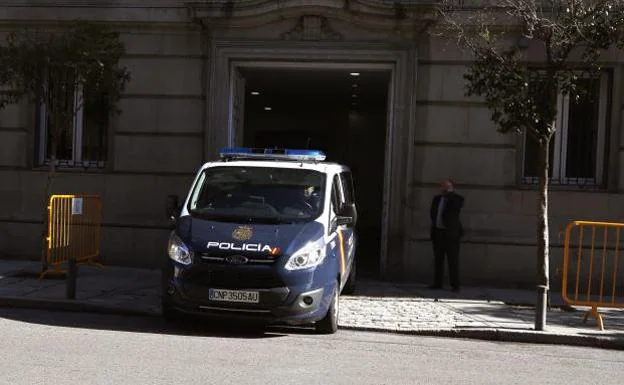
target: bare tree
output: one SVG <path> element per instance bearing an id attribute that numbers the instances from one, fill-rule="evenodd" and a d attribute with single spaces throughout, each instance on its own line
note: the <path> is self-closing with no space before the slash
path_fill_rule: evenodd
<path id="1" fill-rule="evenodd" d="M 550 144 L 556 129 L 557 107 L 556 103 L 559 93 L 578 99 L 584 91 L 577 83 L 582 76 L 598 74 L 601 54 L 614 46 L 623 47 L 624 0 L 516 0 L 474 1 L 469 6 L 467 1 L 443 0 L 439 9 L 444 32 L 473 54 L 474 58 L 465 75 L 467 96 L 476 95 L 483 97 L 499 132 L 525 134 L 537 142 L 539 147 L 539 202 L 537 216 L 537 301 L 535 330 L 543 330 L 546 323 L 546 311 L 549 286 L 549 236 L 548 213 L 549 159 Z M 530 64 L 525 56 L 527 46 L 541 50 L 539 64 Z"/>

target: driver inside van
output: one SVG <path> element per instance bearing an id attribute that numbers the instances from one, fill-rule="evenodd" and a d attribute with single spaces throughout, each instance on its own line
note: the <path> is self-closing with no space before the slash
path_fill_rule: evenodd
<path id="1" fill-rule="evenodd" d="M 306 204 L 310 207 L 312 212 L 316 212 L 318 210 L 320 201 L 319 192 L 316 186 L 308 186 L 304 188 L 303 195 L 303 199 Z"/>

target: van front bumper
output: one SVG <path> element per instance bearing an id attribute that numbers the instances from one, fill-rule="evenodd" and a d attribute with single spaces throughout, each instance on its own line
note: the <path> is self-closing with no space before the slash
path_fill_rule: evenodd
<path id="1" fill-rule="evenodd" d="M 266 324 L 280 324 L 297 325 L 313 323 L 325 317 L 332 301 L 334 290 L 338 290 L 335 282 L 313 287 L 308 284 L 298 286 L 267 288 L 268 289 L 236 288 L 231 290 L 253 291 L 259 293 L 259 303 L 242 303 L 210 300 L 208 286 L 194 287 L 181 280 L 173 277 L 165 280 L 163 287 L 162 298 L 163 311 L 172 311 L 177 313 L 210 318 L 222 318 L 254 321 Z M 226 287 L 214 287 L 214 289 L 231 289 Z"/>

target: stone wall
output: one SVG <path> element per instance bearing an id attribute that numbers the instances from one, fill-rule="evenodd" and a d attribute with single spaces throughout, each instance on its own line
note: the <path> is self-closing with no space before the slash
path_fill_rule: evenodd
<path id="1" fill-rule="evenodd" d="M 52 19 L 94 18 L 112 23 L 121 29 L 129 54 L 122 60 L 132 73 L 132 80 L 120 104 L 123 113 L 112 122 L 111 143 L 106 170 L 93 171 L 68 170 L 59 173 L 54 191 L 65 193 L 89 192 L 101 195 L 104 209 L 102 252 L 104 263 L 154 267 L 163 255 L 169 225 L 164 215 L 165 196 L 171 193 L 184 195 L 196 170 L 206 158 L 208 140 L 206 90 L 209 66 L 199 29 L 189 21 L 188 11 L 182 2 L 162 1 L 141 2 L 135 1 L 66 2 L 61 7 L 53 1 L 38 1 L 43 7 L 32 7 L 32 1 L 13 0 L 0 9 L 0 23 L 4 31 L 27 20 L 45 23 Z M 520 142 L 516 136 L 498 134 L 490 120 L 488 111 L 478 98 L 464 96 L 462 73 L 470 57 L 456 48 L 454 43 L 434 37 L 423 37 L 418 42 L 413 148 L 413 156 L 405 167 L 410 170 L 407 199 L 396 212 L 405 213 L 404 231 L 407 249 L 402 255 L 392 254 L 393 276 L 410 281 L 428 281 L 432 274 L 432 252 L 428 237 L 430 201 L 441 178 L 452 177 L 467 200 L 463 215 L 466 232 L 461 254 L 461 271 L 466 283 L 488 283 L 529 286 L 535 281 L 535 232 L 537 196 L 533 188 L 519 186 Z M 24 103 L 0 110 L 0 257 L 37 258 L 46 170 L 34 168 L 34 106 Z M 624 66 L 621 52 L 611 52 L 604 60 L 615 71 L 610 116 L 609 190 L 603 191 L 553 188 L 550 195 L 552 255 L 551 275 L 556 288 L 562 252 L 559 234 L 570 220 L 584 219 L 621 221 L 624 214 L 624 178 L 619 177 L 624 163 L 621 113 Z M 396 35 L 372 28 L 350 25 L 348 16 L 332 21 L 332 27 L 342 33 L 348 43 L 355 41 L 361 49 L 367 44 L 376 49 L 399 46 Z M 262 27 L 221 29 L 214 36 L 238 42 L 273 40 L 296 25 L 297 16 Z M 314 42 L 290 42 L 292 47 L 314 47 Z M 332 47 L 329 42 L 318 47 Z"/>
<path id="2" fill-rule="evenodd" d="M 537 194 L 534 187 L 520 186 L 521 138 L 512 134 L 504 135 L 497 132 L 488 111 L 478 98 L 465 96 L 462 75 L 470 58 L 450 43 L 434 38 L 424 40 L 419 51 L 417 132 L 415 140 L 415 163 L 409 207 L 412 214 L 409 222 L 409 250 L 404 257 L 405 272 L 402 279 L 428 281 L 432 280 L 433 260 L 431 244 L 428 239 L 429 229 L 429 206 L 432 198 L 438 191 L 438 181 L 449 176 L 457 183 L 458 192 L 466 197 L 462 218 L 466 232 L 460 255 L 461 275 L 466 283 L 491 283 L 514 286 L 531 286 L 535 283 L 536 263 L 536 234 Z M 562 268 L 563 240 L 561 233 L 571 220 L 623 221 L 624 215 L 621 170 L 619 165 L 609 169 L 610 188 L 603 191 L 586 191 L 572 186 L 566 187 L 551 186 L 550 199 L 551 276 L 554 290 L 560 289 L 561 278 L 558 269 Z M 608 121 L 612 121 L 611 139 L 619 140 L 621 130 L 620 113 L 621 109 L 620 98 L 622 68 L 619 53 L 613 52 L 604 59 L 615 70 L 612 111 Z M 611 145 L 610 161 L 622 162 L 620 147 Z"/>
<path id="3" fill-rule="evenodd" d="M 8 29 L 20 25 L 20 19 L 38 19 L 43 23 L 52 18 L 93 17 L 114 22 L 121 32 L 128 53 L 122 62 L 130 70 L 132 78 L 120 103 L 122 114 L 111 123 L 111 143 L 105 170 L 60 170 L 53 186 L 54 193 L 93 193 L 101 196 L 103 206 L 102 263 L 154 267 L 163 256 L 170 224 L 165 217 L 165 198 L 167 194 L 185 194 L 197 169 L 204 160 L 204 143 L 205 85 L 202 81 L 205 62 L 199 30 L 188 21 L 185 6 L 174 7 L 156 3 L 102 2 L 98 8 L 92 5 L 69 7 L 56 7 L 49 1 L 50 8 L 17 6 L 4 8 L 0 13 L 0 22 Z M 0 233 L 0 254 L 10 258 L 38 258 L 40 248 L 41 220 L 46 169 L 34 167 L 35 107 L 24 103 L 0 110 Z"/>

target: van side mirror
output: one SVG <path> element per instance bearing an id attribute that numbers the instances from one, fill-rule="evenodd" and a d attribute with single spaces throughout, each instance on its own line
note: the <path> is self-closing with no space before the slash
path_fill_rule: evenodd
<path id="1" fill-rule="evenodd" d="M 343 204 L 339 213 L 339 219 L 338 217 L 339 224 L 344 224 L 350 226 L 354 226 L 357 221 L 357 211 L 355 203 L 346 203 Z"/>
<path id="2" fill-rule="evenodd" d="M 340 210 L 336 219 L 332 224 L 331 229 L 332 232 L 336 230 L 336 227 L 340 226 L 344 226 L 353 227 L 357 221 L 357 211 L 355 207 L 355 203 L 345 203 L 340 209 Z"/>
<path id="3" fill-rule="evenodd" d="M 336 225 L 338 226 L 345 225 L 349 226 L 353 224 L 353 220 L 352 217 L 344 216 L 338 216 L 336 219 Z"/>
<path id="4" fill-rule="evenodd" d="M 181 207 L 179 203 L 179 197 L 176 195 L 168 195 L 166 198 L 166 212 L 167 218 L 173 221 L 175 221 L 179 218 L 181 209 Z"/>

